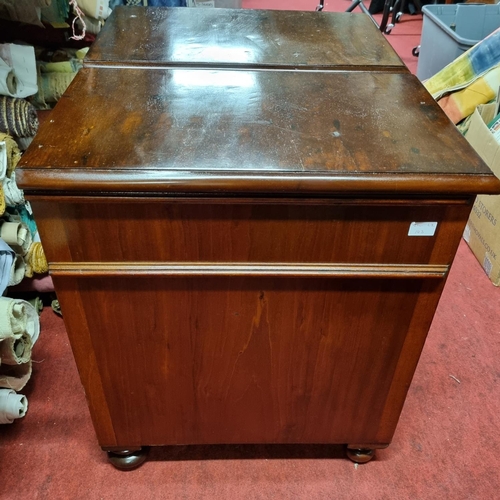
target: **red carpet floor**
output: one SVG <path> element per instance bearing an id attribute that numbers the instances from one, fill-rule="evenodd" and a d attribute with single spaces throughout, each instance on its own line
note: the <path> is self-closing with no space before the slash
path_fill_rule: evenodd
<path id="1" fill-rule="evenodd" d="M 180 499 L 378 499 L 499 499 L 498 451 L 500 443 L 500 290 L 491 284 L 463 241 L 451 272 L 402 414 L 392 445 L 368 464 L 357 466 L 342 457 L 342 451 L 335 447 L 305 446 L 278 447 L 266 446 L 167 448 L 152 449 L 148 462 L 134 472 L 115 471 L 98 447 L 62 320 L 47 308 L 42 315 L 42 333 L 34 351 L 33 377 L 25 391 L 29 399 L 29 411 L 26 417 L 12 425 L 0 425 L 0 499 L 7 499 Z M 411 58 L 411 47 L 418 43 L 405 27 L 420 24 L 419 16 L 408 15 L 389 37 L 405 60 Z M 312 9 L 313 5 L 295 2 L 298 8 Z M 343 0 L 336 0 L 340 11 L 349 4 Z M 257 7 L 255 0 L 248 0 L 247 7 Z M 273 7 L 291 6 L 274 1 Z"/>

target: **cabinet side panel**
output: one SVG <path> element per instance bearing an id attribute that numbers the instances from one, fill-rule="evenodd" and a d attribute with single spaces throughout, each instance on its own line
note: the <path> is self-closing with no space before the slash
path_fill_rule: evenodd
<path id="1" fill-rule="evenodd" d="M 423 284 L 422 292 L 417 301 L 411 321 L 408 334 L 402 349 L 398 363 L 380 422 L 380 428 L 377 434 L 377 442 L 391 443 L 405 400 L 431 325 L 434 316 L 428 312 L 436 310 L 445 283 L 443 279 L 440 286 L 436 288 L 427 282 Z"/>
<path id="2" fill-rule="evenodd" d="M 103 386 L 101 375 L 102 366 L 100 366 L 98 357 L 94 349 L 93 338 L 97 332 L 90 330 L 87 320 L 87 312 L 78 289 L 77 283 L 66 280 L 60 280 L 55 276 L 53 276 L 54 283 L 64 315 L 64 321 L 83 387 L 84 387 L 90 412 L 100 446 L 116 446 L 117 443 L 107 399 Z"/>
<path id="3" fill-rule="evenodd" d="M 380 441 L 391 442 L 401 411 L 421 354 L 448 275 L 436 285 L 428 281 L 423 283 L 422 290 L 415 307 L 408 331 L 394 375 L 381 420 L 381 425 L 377 437 Z M 456 217 L 450 217 L 450 241 L 456 244 L 450 248 L 454 259 L 471 210 L 464 213 L 462 218 Z"/>

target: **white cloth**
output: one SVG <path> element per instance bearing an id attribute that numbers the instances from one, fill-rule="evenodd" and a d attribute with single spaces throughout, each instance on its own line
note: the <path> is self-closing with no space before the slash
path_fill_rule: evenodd
<path id="1" fill-rule="evenodd" d="M 35 53 L 34 47 L 27 45 L 19 45 L 18 44 L 0 44 L 0 94 L 12 97 L 23 98 L 36 94 L 38 90 L 37 81 L 37 75 Z M 41 15 L 38 12 L 38 20 Z M 2 1 L 0 0 L 0 8 Z M 19 0 L 15 1 L 19 4 Z"/>
<path id="2" fill-rule="evenodd" d="M 0 237 L 0 296 L 2 296 L 10 282 L 11 272 L 15 257 L 15 253 Z"/>
<path id="3" fill-rule="evenodd" d="M 20 299 L 14 299 L 6 297 L 0 297 L 0 341 L 7 338 L 19 339 L 26 332 L 31 338 L 32 345 L 34 345 L 38 339 L 40 331 L 40 321 L 38 313 L 35 308 L 27 301 Z"/>
<path id="4" fill-rule="evenodd" d="M 21 299 L 17 299 L 17 301 L 23 303 L 27 315 L 26 324 L 26 333 L 30 335 L 33 346 L 38 339 L 40 331 L 40 318 L 38 313 L 34 306 L 30 303 Z"/>
<path id="5" fill-rule="evenodd" d="M 32 342 L 32 338 L 30 334 L 25 331 L 19 339 L 9 338 L 0 341 L 0 360 L 2 364 L 15 365 L 29 362 L 31 358 Z"/>
<path id="6" fill-rule="evenodd" d="M 0 340 L 7 338 L 20 338 L 27 330 L 28 315 L 26 309 L 26 301 L 18 299 L 13 299 L 5 297 L 0 297 Z"/>
<path id="7" fill-rule="evenodd" d="M 89 33 L 96 35 L 101 31 L 104 21 L 99 20 L 88 16 L 85 16 L 84 20 L 85 24 L 86 32 Z M 78 19 L 77 22 L 78 27 L 83 31 L 83 24 L 82 20 Z"/>
<path id="8" fill-rule="evenodd" d="M 37 312 L 31 304 L 23 300 L 0 297 L 0 342 L 6 342 L 6 339 L 19 339 L 23 336 L 29 335 L 29 339 L 25 338 L 25 347 L 31 351 L 31 347 L 37 340 L 39 335 L 40 329 L 39 317 Z M 30 357 L 26 362 L 19 364 L 9 364 L 17 361 L 10 356 L 7 364 L 0 365 L 0 387 L 18 391 L 22 389 L 30 379 L 32 370 L 32 363 Z"/>
<path id="9" fill-rule="evenodd" d="M 85 16 L 89 16 L 95 19 L 106 19 L 111 14 L 111 10 L 109 7 L 109 0 L 77 0 L 78 5 L 85 15 Z"/>
<path id="10" fill-rule="evenodd" d="M 16 255 L 12 264 L 9 277 L 8 286 L 15 286 L 22 282 L 26 274 L 26 263 L 22 255 Z"/>
<path id="11" fill-rule="evenodd" d="M 17 255 L 24 255 L 27 253 L 32 242 L 32 238 L 31 233 L 27 225 L 21 222 L 4 222 L 1 223 L 0 230 L 0 237 L 14 250 Z"/>
<path id="12" fill-rule="evenodd" d="M 13 423 L 14 420 L 24 417 L 27 411 L 28 405 L 27 397 L 16 393 L 12 390 L 6 389 L 0 389 L 0 424 L 4 424 Z"/>
<path id="13" fill-rule="evenodd" d="M 7 147 L 5 141 L 0 141 L 0 183 L 1 181 L 2 183 L 6 176 L 8 163 L 7 154 Z M 0 69 L 1 71 L 1 66 Z"/>
<path id="14" fill-rule="evenodd" d="M 18 365 L 0 365 L 0 387 L 19 391 L 25 387 L 31 376 L 32 368 L 31 359 L 29 362 Z"/>
<path id="15" fill-rule="evenodd" d="M 20 205 L 25 203 L 24 192 L 17 186 L 16 179 L 16 172 L 14 171 L 10 177 L 5 177 L 3 181 L 3 188 L 4 192 L 5 202 L 7 206 L 13 206 Z"/>

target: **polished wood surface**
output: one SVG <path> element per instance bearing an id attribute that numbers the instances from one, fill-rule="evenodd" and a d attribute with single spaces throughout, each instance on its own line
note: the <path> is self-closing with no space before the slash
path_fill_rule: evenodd
<path id="1" fill-rule="evenodd" d="M 18 183 L 33 190 L 131 191 L 224 192 L 332 193 L 346 191 L 399 192 L 496 192 L 500 184 L 413 75 L 405 74 L 342 72 L 337 73 L 137 69 L 92 68 L 80 72 L 21 161 Z"/>
<path id="2" fill-rule="evenodd" d="M 142 64 L 224 67 L 313 69 L 341 69 L 345 67 L 358 70 L 369 68 L 404 72 L 409 71 L 386 40 L 378 34 L 375 26 L 367 16 L 344 13 L 340 14 L 293 11 L 247 10 L 231 9 L 208 9 L 116 7 L 106 23 L 95 44 L 91 48 L 84 63 L 88 66 L 105 64 L 138 65 Z"/>
<path id="3" fill-rule="evenodd" d="M 222 203 L 212 200 L 184 203 L 180 199 L 177 203 L 167 199 L 113 202 L 109 197 L 80 202 L 60 203 L 55 207 L 52 201 L 38 201 L 38 197 L 32 197 L 31 202 L 36 211 L 38 225 L 42 234 L 50 232 L 55 235 L 43 243 L 45 251 L 51 262 L 128 262 L 153 261 L 194 263 L 271 263 L 428 264 L 451 265 L 466 219 L 471 209 L 471 204 L 432 204 L 407 201 L 407 206 L 389 202 L 385 204 L 337 203 L 333 200 L 316 201 L 317 204 L 307 204 L 307 200 L 290 201 L 286 204 L 268 202 Z M 408 236 L 411 222 L 427 222 L 437 222 L 436 234 L 432 237 Z M 94 240 L 105 244 L 81 245 L 91 233 Z"/>
<path id="4" fill-rule="evenodd" d="M 133 445 L 208 443 L 250 443 L 260 442 L 321 443 L 376 442 L 386 399 L 417 300 L 422 291 L 432 294 L 440 285 L 440 280 L 384 280 L 310 280 L 251 278 L 181 278 L 145 277 L 67 278 L 53 273 L 62 309 L 72 311 L 66 320 L 71 332 L 79 332 L 84 324 L 88 327 L 102 380 L 117 442 Z M 81 298 L 83 310 L 74 311 L 70 301 L 75 289 Z"/>
<path id="5" fill-rule="evenodd" d="M 117 464 L 135 465 L 143 459 L 140 448 L 146 445 L 231 443 L 333 443 L 347 445 L 349 458 L 363 464 L 391 441 L 440 296 L 476 193 L 500 194 L 500 183 L 474 152 L 413 75 L 400 68 L 386 42 L 364 16 L 254 11 L 116 9 L 86 64 L 43 126 L 17 169 L 17 179 L 31 201 L 100 444 Z M 413 222 L 437 222 L 434 234 L 412 237 L 410 227 Z M 288 66 L 295 57 L 300 61 L 294 71 Z M 181 17 L 194 16 L 182 26 Z M 239 57 L 247 49 L 248 62 Z"/>

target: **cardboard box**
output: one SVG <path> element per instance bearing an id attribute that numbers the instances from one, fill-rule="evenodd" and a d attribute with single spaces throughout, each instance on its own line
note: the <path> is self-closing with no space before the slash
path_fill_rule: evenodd
<path id="1" fill-rule="evenodd" d="M 480 195 L 475 202 L 464 233 L 464 238 L 494 285 L 500 286 L 500 196 Z M 473 113 L 468 131 L 465 137 L 497 177 L 500 177 L 500 145 L 486 125 L 497 115 L 498 103 L 491 103 L 480 107 Z"/>

